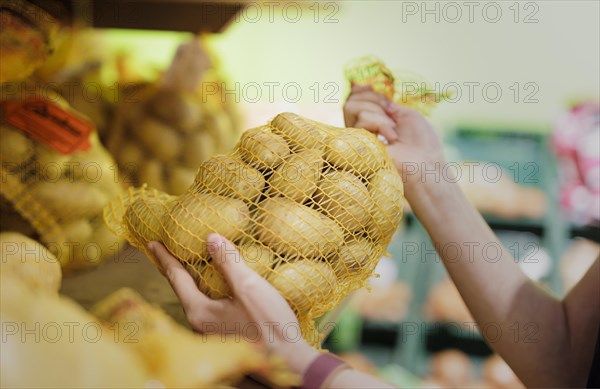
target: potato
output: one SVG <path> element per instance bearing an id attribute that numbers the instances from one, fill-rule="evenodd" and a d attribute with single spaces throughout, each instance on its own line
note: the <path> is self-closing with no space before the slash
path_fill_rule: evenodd
<path id="1" fill-rule="evenodd" d="M 71 157 L 70 155 L 64 155 L 42 143 L 35 143 L 35 159 L 37 164 L 36 167 L 41 173 L 42 177 L 49 174 L 53 179 L 57 179 L 56 172 L 61 173 L 65 168 L 64 164 L 70 161 Z"/>
<path id="2" fill-rule="evenodd" d="M 147 112 L 155 116 L 172 125 L 176 128 L 184 132 L 188 133 L 194 130 L 200 123 L 202 119 L 202 112 L 200 109 L 200 102 L 191 94 L 180 91 L 169 89 L 159 89 L 147 102 Z"/>
<path id="3" fill-rule="evenodd" d="M 327 263 L 301 260 L 295 262 L 285 263 L 275 269 L 274 271 L 267 279 L 275 289 L 277 289 L 295 311 L 302 316 L 307 314 L 312 309 L 318 308 L 328 301 L 336 292 L 336 278 L 334 274 Z"/>
<path id="4" fill-rule="evenodd" d="M 193 183 L 196 176 L 197 169 L 190 169 L 185 167 L 179 166 L 174 166 L 169 169 L 168 176 L 167 185 L 169 189 L 169 193 L 175 194 L 177 195 L 182 194 L 188 190 Z"/>
<path id="5" fill-rule="evenodd" d="M 210 159 L 201 165 L 194 183 L 194 187 L 200 191 L 209 192 L 220 195 L 251 201 L 256 200 L 261 193 L 265 185 L 265 180 L 263 175 L 257 170 L 247 165 L 239 158 L 227 155 L 218 155 Z"/>
<path id="6" fill-rule="evenodd" d="M 183 144 L 179 134 L 172 128 L 160 121 L 150 117 L 145 117 L 134 125 L 132 129 L 137 138 L 144 147 L 146 147 L 153 156 L 162 161 L 167 162 L 171 161 L 181 154 Z"/>
<path id="7" fill-rule="evenodd" d="M 314 200 L 320 210 L 329 217 L 336 221 L 348 231 L 353 232 L 365 228 L 369 222 L 371 216 L 370 211 L 373 207 L 372 202 L 367 189 L 360 179 L 350 172 L 338 171 L 331 171 L 324 174 L 319 184 L 316 192 L 314 196 Z"/>
<path id="8" fill-rule="evenodd" d="M 184 140 L 183 151 L 183 162 L 187 167 L 196 169 L 204 162 L 216 154 L 217 147 L 216 149 L 215 139 L 207 132 L 201 131 L 191 135 Z"/>
<path id="9" fill-rule="evenodd" d="M 249 223 L 249 209 L 242 200 L 235 199 L 208 193 L 199 193 L 189 192 L 175 200 L 175 205 L 160 219 L 163 227 L 162 241 L 171 253 L 182 261 L 192 263 L 200 258 L 207 258 L 206 238 L 211 232 L 216 232 L 233 241 L 241 237 Z"/>
<path id="10" fill-rule="evenodd" d="M 356 236 L 352 236 L 344 242 L 344 244 L 340 247 L 336 256 L 332 262 L 334 272 L 338 278 L 342 279 L 349 276 L 352 276 L 354 272 L 360 272 L 371 261 L 376 253 L 376 247 L 370 240 L 364 237 Z"/>
<path id="11" fill-rule="evenodd" d="M 287 197 L 299 203 L 306 201 L 314 192 L 321 174 L 323 164 L 322 153 L 316 150 L 305 150 L 289 156 L 274 172 L 269 181 L 269 194 L 274 195 Z"/>
<path id="12" fill-rule="evenodd" d="M 5 275 L 13 275 L 23 281 L 30 289 L 39 290 L 52 293 L 58 293 L 62 278 L 62 274 L 60 264 L 56 257 L 45 247 L 36 241 L 25 236 L 19 233 L 11 232 L 2 232 L 0 235 L 0 272 Z"/>
<path id="13" fill-rule="evenodd" d="M 237 141 L 239 136 L 229 115 L 219 110 L 215 110 L 210 112 L 205 123 L 201 128 L 210 134 L 214 140 L 218 152 L 229 152 L 233 147 Z"/>
<path id="14" fill-rule="evenodd" d="M 30 194 L 40 203 L 43 205 L 59 219 L 63 221 L 72 221 L 83 218 L 90 218 L 101 214 L 103 209 L 107 204 L 109 200 L 107 196 L 98 188 L 91 184 L 83 182 L 73 182 L 60 181 L 56 182 L 41 182 L 32 186 Z"/>
<path id="15" fill-rule="evenodd" d="M 271 168 L 275 168 L 290 154 L 290 150 L 286 142 L 283 137 L 272 132 L 270 126 L 261 126 L 247 131 L 243 134 L 240 143 L 238 147 L 238 151 L 244 161 L 253 167 L 258 169 Z"/>
<path id="16" fill-rule="evenodd" d="M 277 253 L 287 257 L 315 258 L 327 256 L 336 250 L 343 242 L 343 232 L 339 225 L 319 212 L 315 210 L 282 197 L 273 197 L 265 200 L 259 204 L 255 221 L 256 237 L 259 241 Z"/>
<path id="17" fill-rule="evenodd" d="M 145 246 L 150 241 L 160 241 L 162 236 L 162 230 L 161 219 L 169 209 L 169 206 L 173 204 L 175 197 L 155 190 L 145 190 L 141 192 L 140 197 L 134 201 L 128 206 L 124 216 L 124 221 L 130 234 L 136 239 L 139 244 Z"/>
<path id="18" fill-rule="evenodd" d="M 369 229 L 369 233 L 373 239 L 377 239 L 383 236 L 387 236 L 395 231 L 398 227 L 403 215 L 403 183 L 399 174 L 394 170 L 381 169 L 371 179 L 368 186 L 370 195 L 374 204 L 372 215 L 372 224 Z"/>
<path id="19" fill-rule="evenodd" d="M 148 159 L 139 166 L 138 176 L 140 184 L 146 183 L 151 187 L 158 189 L 156 190 L 164 191 L 166 190 L 166 186 L 164 178 L 163 165 L 161 162 L 155 159 Z"/>
<path id="20" fill-rule="evenodd" d="M 137 170 L 143 162 L 145 158 L 144 150 L 134 142 L 130 141 L 124 141 L 121 145 L 116 155 L 117 160 L 121 168 L 128 170 Z"/>
<path id="21" fill-rule="evenodd" d="M 386 153 L 383 144 L 376 139 L 375 135 L 361 129 L 345 129 L 330 137 L 327 142 L 325 149 L 325 159 L 332 164 L 344 170 L 352 170 L 366 178 L 369 174 L 381 168 L 386 161 L 385 157 Z"/>
<path id="22" fill-rule="evenodd" d="M 325 145 L 326 134 L 317 127 L 314 122 L 305 119 L 294 113 L 283 113 L 276 116 L 271 123 L 275 133 L 281 134 L 293 150 L 313 149 L 322 151 Z"/>
<path id="23" fill-rule="evenodd" d="M 82 244 L 88 241 L 94 232 L 90 223 L 87 219 L 79 219 L 66 224 L 60 226 L 65 236 L 65 241 L 71 243 L 78 243 Z"/>
<path id="24" fill-rule="evenodd" d="M 188 265 L 188 270 L 197 280 L 199 289 L 205 294 L 211 298 L 216 299 L 226 298 L 232 296 L 232 291 L 222 274 L 215 267 L 212 263 L 201 263 L 199 266 L 200 270 L 192 269 Z M 274 260 L 274 253 L 266 247 L 259 244 L 248 243 L 241 246 L 238 249 L 240 256 L 248 266 L 260 275 L 264 277 L 269 273 Z"/>
<path id="25" fill-rule="evenodd" d="M 25 135 L 18 130 L 12 128 L 2 124 L 0 127 L 0 161 L 4 167 L 12 170 L 18 168 L 18 165 L 24 164 L 32 158 L 34 154 L 34 143 Z"/>

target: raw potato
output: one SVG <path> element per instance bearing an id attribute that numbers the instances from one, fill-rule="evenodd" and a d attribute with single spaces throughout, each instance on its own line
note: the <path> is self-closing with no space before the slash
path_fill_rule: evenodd
<path id="1" fill-rule="evenodd" d="M 194 269 L 190 270 L 192 274 L 198 274 L 198 286 L 200 290 L 208 296 L 214 299 L 220 299 L 232 296 L 232 291 L 221 273 L 216 269 L 212 263 L 202 263 L 198 272 Z M 254 244 L 251 243 L 242 245 L 238 249 L 241 257 L 247 265 L 260 275 L 264 277 L 269 273 L 274 260 L 274 253 L 266 247 L 259 244 Z"/>
<path id="2" fill-rule="evenodd" d="M 12 169 L 16 169 L 20 165 L 30 160 L 34 153 L 34 144 L 30 139 L 19 131 L 2 124 L 0 127 L 0 161 L 5 168 Z"/>
<path id="3" fill-rule="evenodd" d="M 161 223 L 163 227 L 162 241 L 170 252 L 179 259 L 191 263 L 207 257 L 206 237 L 212 232 L 216 232 L 233 241 L 241 237 L 249 224 L 249 209 L 242 200 L 235 199 L 208 193 L 199 194 L 188 192 L 176 200 L 173 208 L 163 216 Z"/>
<path id="4" fill-rule="evenodd" d="M 83 244 L 89 240 L 93 233 L 93 229 L 90 223 L 87 219 L 80 219 L 71 222 L 67 224 L 61 226 L 63 233 L 64 233 L 66 242 Z"/>
<path id="5" fill-rule="evenodd" d="M 275 289 L 277 289 L 295 311 L 300 315 L 305 315 L 312 309 L 318 308 L 329 296 L 334 295 L 337 283 L 335 275 L 327 263 L 321 262 L 315 262 L 304 260 L 283 264 L 275 269 L 275 270 L 267 279 Z"/>
<path id="6" fill-rule="evenodd" d="M 170 193 L 177 195 L 184 193 L 192 184 L 196 176 L 196 169 L 191 169 L 184 167 L 178 166 L 174 166 L 169 169 L 169 177 L 167 182 Z"/>
<path id="7" fill-rule="evenodd" d="M 357 272 L 364 268 L 368 263 L 370 258 L 372 258 L 376 251 L 375 245 L 368 239 L 364 237 L 356 236 L 346 241 L 343 246 L 341 246 L 332 264 L 335 273 L 338 278 L 342 279 L 348 276 L 352 276 L 352 272 Z"/>
<path id="8" fill-rule="evenodd" d="M 271 124 L 274 128 L 274 131 L 281 134 L 291 147 L 295 150 L 311 149 L 316 150 L 323 150 L 325 143 L 326 134 L 317 127 L 314 122 L 305 119 L 294 113 L 283 113 L 278 115 L 272 120 Z"/>
<path id="9" fill-rule="evenodd" d="M 167 125 L 158 120 L 148 117 L 146 117 L 132 127 L 133 131 L 141 143 L 157 158 L 162 161 L 167 162 L 171 161 L 179 156 L 182 150 L 182 141 L 179 135 Z"/>
<path id="10" fill-rule="evenodd" d="M 140 183 L 144 184 L 145 183 L 154 188 L 161 191 L 165 191 L 166 187 L 163 172 L 163 165 L 160 161 L 153 159 L 148 159 L 139 166 L 139 177 Z"/>
<path id="11" fill-rule="evenodd" d="M 135 142 L 131 141 L 124 141 L 120 147 L 117 153 L 118 162 L 121 167 L 127 171 L 134 170 L 138 170 L 143 162 L 145 158 L 144 152 Z"/>
<path id="12" fill-rule="evenodd" d="M 275 168 L 290 154 L 290 150 L 286 142 L 283 137 L 272 132 L 270 126 L 262 126 L 246 131 L 242 136 L 238 150 L 243 160 L 251 166 L 258 169 L 271 168 Z"/>
<path id="13" fill-rule="evenodd" d="M 361 129 L 342 129 L 339 133 L 329 138 L 325 147 L 325 159 L 337 167 L 346 170 L 352 170 L 366 178 L 370 173 L 379 169 L 386 163 L 385 156 L 386 151 L 373 134 Z"/>
<path id="14" fill-rule="evenodd" d="M 40 290 L 52 293 L 58 293 L 61 284 L 62 276 L 60 264 L 56 257 L 45 247 L 39 243 L 19 233 L 11 232 L 2 232 L 0 235 L 0 271 L 2 275 L 14 276 L 24 281 L 30 290 Z"/>
<path id="15" fill-rule="evenodd" d="M 212 263 L 203 263 L 198 274 L 197 278 L 198 288 L 206 295 L 213 299 L 222 299 L 232 296 L 232 291 L 221 273 L 216 269 Z M 193 275 L 196 271 L 191 271 Z"/>
<path id="16" fill-rule="evenodd" d="M 107 205 L 109 199 L 104 192 L 90 184 L 85 182 L 73 182 L 60 181 L 56 182 L 40 182 L 31 187 L 31 195 L 35 198 L 57 217 L 65 221 L 71 221 L 83 218 L 90 218 L 102 213 L 103 208 Z"/>
<path id="17" fill-rule="evenodd" d="M 194 187 L 201 191 L 205 191 L 220 195 L 251 201 L 256 200 L 261 193 L 265 185 L 265 180 L 263 175 L 257 170 L 247 165 L 240 159 L 229 155 L 219 155 L 210 159 L 202 164 L 195 179 Z"/>
<path id="18" fill-rule="evenodd" d="M 214 137 L 207 132 L 199 132 L 189 136 L 184 140 L 183 153 L 183 161 L 186 166 L 192 168 L 197 169 L 200 165 L 211 157 L 216 154 L 217 147 L 216 146 Z"/>
<path id="19" fill-rule="evenodd" d="M 46 170 L 52 170 L 53 172 L 58 171 L 60 174 L 65 169 L 64 164 L 70 160 L 71 156 L 62 154 L 55 150 L 47 146 L 42 143 L 35 143 L 35 156 L 36 162 L 39 166 L 37 168 L 43 176 Z M 59 177 L 54 177 L 55 180 Z"/>
<path id="20" fill-rule="evenodd" d="M 275 197 L 264 200 L 258 207 L 255 225 L 258 240 L 277 253 L 287 257 L 313 258 L 326 257 L 337 249 L 343 242 L 343 231 L 337 223 L 315 210 L 282 197 Z"/>
<path id="21" fill-rule="evenodd" d="M 124 218 L 126 224 L 129 232 L 139 243 L 145 246 L 149 241 L 160 241 L 162 237 L 162 232 L 161 219 L 168 210 L 168 204 L 173 201 L 175 197 L 162 192 L 154 191 L 143 191 L 143 195 L 128 206 Z"/>
<path id="22" fill-rule="evenodd" d="M 393 233 L 397 228 L 403 216 L 403 183 L 401 177 L 394 171 L 383 169 L 377 172 L 371 179 L 369 183 L 369 192 L 374 204 L 372 223 L 369 230 L 370 235 L 373 239 Z"/>
<path id="23" fill-rule="evenodd" d="M 268 194 L 287 197 L 299 203 L 302 203 L 312 196 L 317 186 L 323 165 L 322 153 L 315 150 L 305 150 L 289 156 L 274 172 L 269 181 L 270 188 Z"/>
<path id="24" fill-rule="evenodd" d="M 176 128 L 184 132 L 188 133 L 194 130 L 200 123 L 202 119 L 202 113 L 199 108 L 200 102 L 191 94 L 170 89 L 160 89 L 152 96 L 148 102 L 148 113 L 176 126 Z"/>
<path id="25" fill-rule="evenodd" d="M 212 110 L 205 125 L 205 130 L 209 132 L 215 140 L 218 148 L 223 151 L 230 151 L 235 145 L 238 139 L 238 134 L 235 129 L 235 127 L 230 117 L 227 113 L 220 110 Z"/>
<path id="26" fill-rule="evenodd" d="M 339 223 L 348 231 L 353 232 L 361 229 L 368 224 L 371 217 L 369 212 L 372 208 L 372 202 L 367 189 L 360 179 L 350 172 L 338 171 L 331 171 L 324 174 L 320 182 L 314 197 L 316 203 L 322 212 Z"/>

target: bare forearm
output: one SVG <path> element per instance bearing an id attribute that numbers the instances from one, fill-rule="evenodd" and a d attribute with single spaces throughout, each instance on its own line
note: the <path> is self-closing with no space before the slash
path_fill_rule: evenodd
<path id="1" fill-rule="evenodd" d="M 527 386 L 551 386 L 570 385 L 568 374 L 565 370 L 565 359 L 569 357 L 569 336 L 563 304 L 530 281 L 520 269 L 508 251 L 504 249 L 481 216 L 468 201 L 456 184 L 444 181 L 423 183 L 414 187 L 415 191 L 407 194 L 415 213 L 425 227 L 458 289 L 489 343 L 511 366 Z"/>

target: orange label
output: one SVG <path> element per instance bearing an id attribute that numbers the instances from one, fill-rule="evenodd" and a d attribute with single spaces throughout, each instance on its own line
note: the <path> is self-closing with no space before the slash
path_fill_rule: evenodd
<path id="1" fill-rule="evenodd" d="M 22 101 L 10 101 L 2 102 L 0 106 L 4 112 L 4 120 L 11 125 L 29 135 L 34 139 L 49 146 L 63 154 L 70 154 L 76 151 L 86 151 L 90 148 L 89 136 L 94 127 L 92 122 L 73 112 L 66 110 L 54 102 L 36 97 L 32 97 Z"/>

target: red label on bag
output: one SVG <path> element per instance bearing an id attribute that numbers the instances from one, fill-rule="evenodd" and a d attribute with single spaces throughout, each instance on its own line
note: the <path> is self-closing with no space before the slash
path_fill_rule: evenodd
<path id="1" fill-rule="evenodd" d="M 47 145 L 61 153 L 67 155 L 77 151 L 86 151 L 90 148 L 89 136 L 94 128 L 93 123 L 81 116 L 71 111 L 66 110 L 54 102 L 36 97 L 32 97 L 22 101 L 3 101 L 0 106 L 4 112 L 4 120 L 11 125 L 29 135 L 34 139 Z"/>

